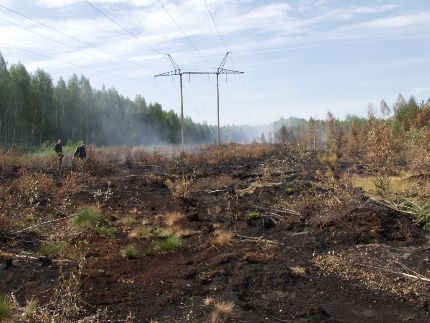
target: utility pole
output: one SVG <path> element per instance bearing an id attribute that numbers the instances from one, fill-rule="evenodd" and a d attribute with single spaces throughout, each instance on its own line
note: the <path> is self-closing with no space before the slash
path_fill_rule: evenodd
<path id="1" fill-rule="evenodd" d="M 181 70 L 175 62 L 170 54 L 166 54 L 174 68 L 172 71 L 167 72 L 156 75 L 153 77 L 161 77 L 178 75 L 180 79 L 180 86 L 181 108 L 181 144 L 184 145 L 184 133 L 183 110 L 183 90 L 182 77 L 184 74 L 193 75 L 210 75 L 215 74 L 217 82 L 216 87 L 217 85 L 217 143 L 219 146 L 221 142 L 220 137 L 220 112 L 219 105 L 220 107 L 219 94 L 219 75 L 224 74 L 226 75 L 231 74 L 243 74 L 244 72 L 226 69 L 224 68 L 228 55 L 232 52 L 227 52 L 215 72 L 205 72 L 189 71 L 185 72 Z"/>
<path id="2" fill-rule="evenodd" d="M 219 105 L 220 107 L 219 96 L 219 75 L 222 74 L 243 74 L 244 72 L 237 71 L 233 70 L 225 69 L 224 68 L 228 55 L 232 52 L 227 52 L 224 57 L 219 66 L 214 74 L 216 74 L 217 84 L 217 143 L 219 146 L 221 142 L 220 137 L 220 112 Z"/>
<path id="3" fill-rule="evenodd" d="M 163 73 L 153 76 L 156 77 L 171 76 L 178 75 L 180 79 L 180 89 L 181 111 L 181 144 L 183 147 L 184 143 L 184 122 L 183 103 L 183 77 L 181 77 L 185 74 L 191 75 L 192 74 L 209 74 L 205 72 L 192 72 L 190 71 L 186 72 L 182 71 L 173 59 L 171 55 L 170 54 L 166 54 L 168 57 L 173 67 L 173 70 L 168 72 Z"/>
<path id="4" fill-rule="evenodd" d="M 180 90 L 181 110 L 181 116 L 180 114 L 181 120 L 181 145 L 184 145 L 184 129 L 183 100 L 183 88 L 182 79 L 183 73 L 182 71 L 175 62 L 170 54 L 166 54 L 168 57 L 174 69 L 172 71 L 159 74 L 154 76 L 155 77 L 168 76 L 179 75 L 180 79 Z"/>

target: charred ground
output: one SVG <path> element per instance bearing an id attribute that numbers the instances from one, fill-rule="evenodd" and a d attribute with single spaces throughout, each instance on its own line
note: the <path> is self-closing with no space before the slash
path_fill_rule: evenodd
<path id="1" fill-rule="evenodd" d="M 345 161 L 334 174 L 325 174 L 327 167 L 315 152 L 284 145 L 251 146 L 231 146 L 178 155 L 173 158 L 155 154 L 138 161 L 132 158 L 119 162 L 93 158 L 81 164 L 69 164 L 59 175 L 52 166 L 3 167 L 1 171 L 1 218 L 0 293 L 11 300 L 9 319 L 31 321 L 55 315 L 59 321 L 75 321 L 81 319 L 112 321 L 202 322 L 207 321 L 264 322 L 429 321 L 429 245 L 427 233 L 408 217 L 378 202 L 369 194 L 351 183 L 350 176 L 368 174 L 368 168 Z M 94 227 L 77 228 L 73 221 L 84 208 L 103 217 Z M 25 314 L 23 309 L 29 300 L 37 300 L 37 310 Z M 131 244 L 137 253 L 125 251 Z M 70 295 L 68 299 L 59 297 L 59 293 Z M 62 311 L 61 306 L 76 307 Z"/>

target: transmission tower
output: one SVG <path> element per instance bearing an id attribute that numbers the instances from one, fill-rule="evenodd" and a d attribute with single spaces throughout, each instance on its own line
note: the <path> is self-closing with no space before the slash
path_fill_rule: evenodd
<path id="1" fill-rule="evenodd" d="M 173 76 L 178 75 L 180 79 L 180 87 L 181 109 L 181 144 L 184 145 L 184 135 L 183 112 L 183 89 L 182 76 L 187 75 L 198 74 L 211 75 L 215 74 L 217 79 L 217 144 L 220 145 L 220 128 L 219 97 L 219 75 L 224 74 L 226 75 L 231 74 L 243 74 L 244 72 L 226 69 L 224 68 L 228 55 L 232 52 L 226 52 L 226 53 L 219 66 L 215 72 L 209 72 L 187 71 L 182 71 L 179 67 L 175 62 L 170 54 L 166 54 L 168 57 L 173 67 L 172 71 L 167 72 L 156 75 L 153 77 Z"/>
<path id="2" fill-rule="evenodd" d="M 221 63 L 214 74 L 216 74 L 217 84 L 217 144 L 220 145 L 220 123 L 219 102 L 219 75 L 222 74 L 228 75 L 229 74 L 243 74 L 244 72 L 226 69 L 224 69 L 225 64 L 228 56 L 231 52 L 226 52 L 226 53 Z"/>
<path id="3" fill-rule="evenodd" d="M 171 55 L 170 54 L 166 54 L 168 57 L 173 67 L 173 70 L 168 72 L 162 73 L 154 76 L 154 77 L 173 76 L 178 75 L 180 79 L 180 88 L 181 110 L 181 145 L 184 145 L 184 123 L 183 104 L 183 85 L 182 76 L 188 74 L 188 75 L 195 74 L 209 74 L 205 72 L 183 71 L 182 71 L 173 59 Z"/>

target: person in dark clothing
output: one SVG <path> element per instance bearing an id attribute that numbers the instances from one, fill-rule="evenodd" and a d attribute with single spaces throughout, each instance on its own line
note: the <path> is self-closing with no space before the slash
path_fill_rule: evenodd
<path id="1" fill-rule="evenodd" d="M 86 157 L 86 149 L 84 144 L 81 144 L 76 150 L 74 154 L 74 158 L 84 160 Z"/>
<path id="2" fill-rule="evenodd" d="M 63 152 L 63 148 L 62 141 L 63 140 L 59 139 L 56 144 L 54 148 L 55 151 L 57 155 L 58 159 L 58 170 L 61 171 L 62 164 L 62 160 L 64 156 Z"/>

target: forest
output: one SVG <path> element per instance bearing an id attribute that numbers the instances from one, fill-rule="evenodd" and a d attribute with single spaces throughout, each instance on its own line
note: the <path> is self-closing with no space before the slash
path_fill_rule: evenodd
<path id="1" fill-rule="evenodd" d="M 12 64 L 9 68 L 0 52 L 0 145 L 8 146 L 12 144 L 26 146 L 39 146 L 46 142 L 52 142 L 59 138 L 75 141 L 81 140 L 98 145 L 112 145 L 127 144 L 132 145 L 165 144 L 174 144 L 180 142 L 180 117 L 173 111 L 164 111 L 159 103 L 147 103 L 144 97 L 137 95 L 134 101 L 121 95 L 113 88 L 97 90 L 93 89 L 87 77 L 74 75 L 66 81 L 60 78 L 55 86 L 50 74 L 40 69 L 30 74 L 22 63 Z M 198 142 L 203 143 L 211 142 L 213 136 L 213 130 L 206 124 L 199 124 L 194 122 L 189 118 L 185 118 L 184 122 L 186 131 L 185 138 L 188 143 Z"/>

